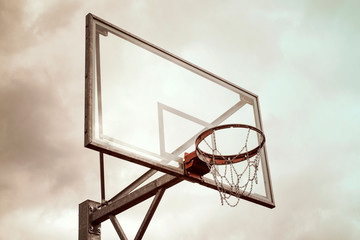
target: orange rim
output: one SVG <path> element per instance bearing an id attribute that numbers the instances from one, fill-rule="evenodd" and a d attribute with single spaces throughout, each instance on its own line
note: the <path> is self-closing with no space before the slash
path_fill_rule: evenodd
<path id="1" fill-rule="evenodd" d="M 263 146 L 265 142 L 265 136 L 263 132 L 259 129 L 255 127 L 249 125 L 243 124 L 225 124 L 227 125 L 222 125 L 212 128 L 206 130 L 200 134 L 197 138 L 195 142 L 196 148 L 196 153 L 199 158 L 203 161 L 213 165 L 221 165 L 228 164 L 231 159 L 231 163 L 235 163 L 243 161 L 256 155 Z M 262 136 L 262 140 L 260 144 L 255 148 L 251 150 L 244 153 L 231 155 L 221 155 L 211 154 L 203 151 L 199 148 L 199 144 L 208 136 L 214 132 L 218 130 L 226 129 L 228 128 L 247 128 L 254 131 L 258 132 Z"/>

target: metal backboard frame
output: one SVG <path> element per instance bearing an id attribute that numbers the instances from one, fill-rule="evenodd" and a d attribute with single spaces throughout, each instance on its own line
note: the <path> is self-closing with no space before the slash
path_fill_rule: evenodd
<path id="1" fill-rule="evenodd" d="M 258 96 L 236 85 L 169 52 L 136 36 L 104 20 L 89 13 L 86 18 L 86 52 L 85 75 L 85 146 L 91 149 L 159 171 L 172 175 L 183 180 L 188 180 L 216 190 L 218 190 L 213 180 L 205 177 L 201 180 L 192 178 L 185 175 L 182 163 L 182 159 L 177 155 L 189 147 L 195 139 L 196 135 L 189 139 L 185 143 L 172 153 L 168 153 L 160 147 L 160 154 L 149 153 L 145 150 L 129 145 L 103 133 L 102 126 L 102 110 L 100 54 L 99 42 L 100 36 L 114 35 L 156 55 L 211 82 L 238 95 L 240 99 L 236 103 L 211 122 L 204 121 L 165 104 L 158 103 L 159 138 L 160 144 L 163 144 L 164 138 L 162 116 L 163 112 L 170 112 L 180 117 L 194 122 L 203 126 L 204 129 L 216 126 L 220 124 L 241 108 L 245 106 L 251 106 L 255 115 L 254 123 L 257 128 L 263 130 L 259 105 Z M 244 195 L 242 198 L 249 201 L 270 208 L 275 207 L 270 174 L 266 150 L 266 146 L 264 146 L 261 155 L 261 164 L 265 194 L 261 195 L 254 193 L 248 195 Z M 178 162 L 178 165 L 168 164 L 171 162 Z"/>

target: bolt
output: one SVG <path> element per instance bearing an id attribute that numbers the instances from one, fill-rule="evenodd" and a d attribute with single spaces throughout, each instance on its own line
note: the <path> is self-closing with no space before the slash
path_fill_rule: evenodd
<path id="1" fill-rule="evenodd" d="M 97 228 L 97 231 L 100 235 L 101 231 L 101 228 L 99 228 L 101 227 Z"/>
<path id="2" fill-rule="evenodd" d="M 94 207 L 93 206 L 89 206 L 89 211 L 92 212 L 94 211 Z"/>

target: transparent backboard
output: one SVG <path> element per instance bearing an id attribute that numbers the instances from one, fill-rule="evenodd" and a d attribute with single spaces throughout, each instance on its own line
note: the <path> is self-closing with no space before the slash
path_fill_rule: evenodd
<path id="1" fill-rule="evenodd" d="M 195 151 L 194 141 L 198 134 L 206 129 L 219 125 L 239 123 L 254 126 L 262 130 L 260 110 L 257 96 L 205 70 L 95 16 L 90 14 L 87 17 L 86 40 L 85 131 L 85 146 L 125 160 L 180 177 L 185 177 L 183 167 L 184 153 Z M 259 171 L 259 181 L 249 196 L 244 196 L 244 199 L 269 207 L 274 207 L 274 203 L 265 145 L 262 150 Z M 210 176 L 205 175 L 204 180 L 197 183 L 212 188 L 217 189 Z M 227 142 L 230 149 L 236 142 Z"/>

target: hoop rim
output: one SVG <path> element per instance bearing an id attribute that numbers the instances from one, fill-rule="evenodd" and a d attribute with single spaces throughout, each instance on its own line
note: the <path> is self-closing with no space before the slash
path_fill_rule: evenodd
<path id="1" fill-rule="evenodd" d="M 199 159 L 210 164 L 215 165 L 222 165 L 230 163 L 225 159 L 232 159 L 231 163 L 237 163 L 243 161 L 256 155 L 263 146 L 265 142 L 265 136 L 263 132 L 259 129 L 250 125 L 242 124 L 224 124 L 226 125 L 221 125 L 208 129 L 204 131 L 196 138 L 195 143 L 195 147 L 196 147 L 195 151 Z M 260 144 L 255 148 L 251 150 L 241 154 L 227 155 L 223 155 L 211 154 L 201 150 L 199 147 L 199 145 L 204 139 L 215 131 L 223 129 L 227 129 L 228 128 L 250 128 L 248 129 L 258 132 L 262 136 L 262 140 Z"/>

